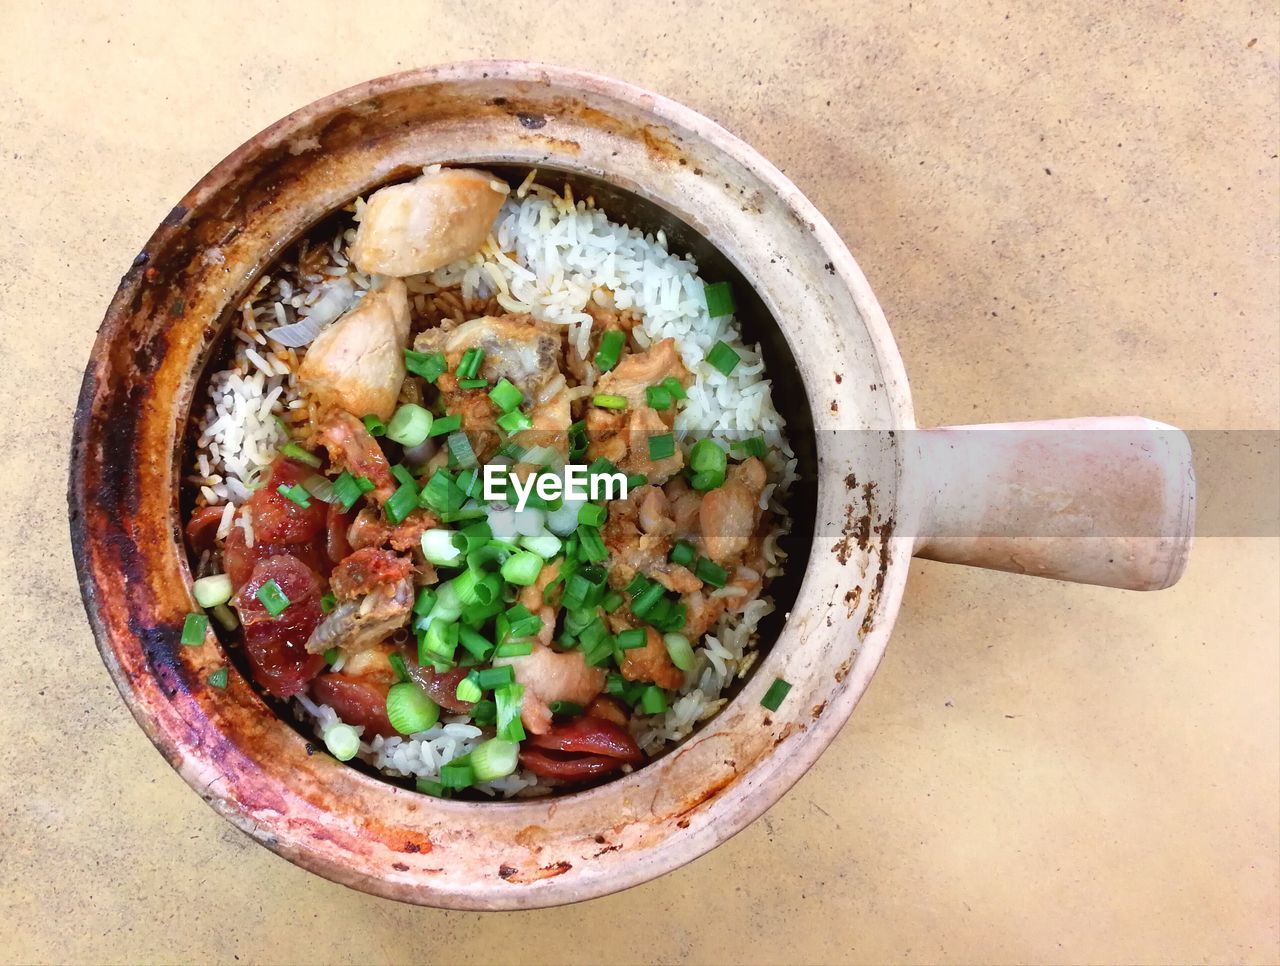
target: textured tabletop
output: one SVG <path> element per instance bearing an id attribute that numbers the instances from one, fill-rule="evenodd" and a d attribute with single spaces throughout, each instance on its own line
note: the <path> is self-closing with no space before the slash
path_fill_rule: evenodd
<path id="1" fill-rule="evenodd" d="M 63 501 L 71 413 L 96 328 L 121 273 L 175 200 L 226 153 L 282 114 L 345 85 L 408 67 L 471 57 L 529 57 L 607 72 L 690 104 L 755 145 L 798 183 L 846 239 L 881 300 L 906 362 L 921 425 L 1134 412 L 1192 429 L 1280 428 L 1280 123 L 1280 19 L 1271 3 L 967 2 L 407 2 L 395 4 L 41 4 L 0 4 L 0 170 L 6 220 L 0 251 L 0 961 L 690 962 L 1269 961 L 1280 959 L 1280 541 L 1271 536 L 1201 538 L 1178 587 L 1149 596 L 917 563 L 886 661 L 852 720 L 813 770 L 767 815 L 714 853 L 656 882 L 575 908 L 484 916 L 412 908 L 354 893 L 292 867 L 220 820 L 165 764 L 124 709 L 96 654 L 76 589 Z"/>

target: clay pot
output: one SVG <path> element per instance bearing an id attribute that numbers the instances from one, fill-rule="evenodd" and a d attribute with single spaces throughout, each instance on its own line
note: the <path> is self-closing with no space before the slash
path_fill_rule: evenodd
<path id="1" fill-rule="evenodd" d="M 904 369 L 882 312 L 855 261 L 828 223 L 778 170 L 722 128 L 676 103 L 618 82 L 580 72 L 516 61 L 443 66 L 375 80 L 313 103 L 258 135 L 216 167 L 172 210 L 127 271 L 105 318 L 86 373 L 75 422 L 69 495 L 72 536 L 85 604 L 106 666 L 141 726 L 174 767 L 220 814 L 275 852 L 330 879 L 394 899 L 461 909 L 515 909 L 572 902 L 634 886 L 698 857 L 758 817 L 804 773 L 844 724 L 878 665 L 899 608 L 911 555 L 1132 588 L 1166 587 L 1180 574 L 1190 542 L 1193 483 L 1185 437 L 1143 420 L 916 432 Z M 792 558 L 789 615 L 754 674 L 715 719 L 674 752 L 617 781 L 562 797 L 494 804 L 438 800 L 393 786 L 332 760 L 272 712 L 234 668 L 225 691 L 206 685 L 208 672 L 228 662 L 217 647 L 180 648 L 182 618 L 195 607 L 178 514 L 182 436 L 201 372 L 247 287 L 295 237 L 355 196 L 434 162 L 542 167 L 594 186 L 614 214 L 663 228 L 718 270 L 750 282 L 749 335 L 763 340 L 805 472 L 796 501 L 803 544 Z M 760 698 L 776 677 L 793 684 L 778 712 L 763 708 Z"/>

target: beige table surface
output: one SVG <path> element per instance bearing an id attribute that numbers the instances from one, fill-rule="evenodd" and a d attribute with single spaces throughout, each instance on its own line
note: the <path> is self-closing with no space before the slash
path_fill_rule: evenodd
<path id="1" fill-rule="evenodd" d="M 0 244 L 0 956 L 9 961 L 491 961 L 672 962 L 1277 961 L 1280 957 L 1280 543 L 1275 539 L 1202 539 L 1178 588 L 1146 596 L 917 563 L 889 655 L 858 712 L 814 770 L 764 818 L 713 854 L 660 881 L 574 909 L 483 916 L 418 909 L 353 893 L 297 869 L 231 829 L 171 772 L 127 714 L 96 655 L 76 591 L 63 502 L 70 415 L 96 327 L 116 282 L 155 225 L 189 186 L 242 140 L 292 109 L 351 82 L 417 65 L 480 56 L 529 57 L 605 71 L 675 97 L 727 125 L 779 164 L 834 222 L 875 287 L 901 345 L 922 424 L 1137 412 L 1193 429 L 1279 427 L 1280 25 L 1274 4 L 1141 2 L 647 3 L 489 2 L 363 4 L 47 4 L 9 0 L 0 6 L 0 165 L 5 225 Z"/>

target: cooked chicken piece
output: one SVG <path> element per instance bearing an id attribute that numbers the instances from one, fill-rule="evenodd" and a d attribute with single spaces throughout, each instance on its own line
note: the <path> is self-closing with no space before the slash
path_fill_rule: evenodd
<path id="1" fill-rule="evenodd" d="M 628 713 L 621 703 L 608 696 L 598 696 L 585 709 L 585 716 L 598 718 L 609 721 L 627 728 L 630 719 Z"/>
<path id="2" fill-rule="evenodd" d="M 663 435 L 672 431 L 656 411 L 646 406 L 633 410 L 618 411 L 595 408 L 588 409 L 585 421 L 588 442 L 588 459 L 593 460 L 600 458 L 608 459 L 625 472 L 644 474 L 650 483 L 661 484 L 678 472 L 683 465 L 683 454 L 678 445 L 671 456 L 655 461 L 648 458 L 649 437 Z"/>
<path id="3" fill-rule="evenodd" d="M 653 494 L 662 494 L 658 487 L 644 486 L 632 491 L 626 500 L 616 500 L 609 504 L 609 515 L 602 530 L 602 537 L 610 554 L 609 571 L 610 584 L 616 588 L 626 587 L 638 572 L 658 581 L 669 590 L 684 594 L 700 589 L 703 583 L 687 569 L 671 562 L 667 557 L 672 544 L 668 528 L 661 525 L 661 518 L 648 520 L 654 525 L 653 531 L 643 526 L 644 508 L 649 507 L 649 516 L 654 516 L 657 499 Z"/>
<path id="4" fill-rule="evenodd" d="M 683 477 L 675 476 L 663 488 L 668 501 L 668 513 L 673 523 L 675 533 L 681 538 L 694 539 L 698 538 L 699 516 L 702 499 L 701 495 L 690 487 Z"/>
<path id="5" fill-rule="evenodd" d="M 542 627 L 537 636 L 537 642 L 544 646 L 550 646 L 553 637 L 561 587 L 552 593 L 552 602 L 544 602 L 544 590 L 559 574 L 561 563 L 548 563 L 543 566 L 534 584 L 520 589 L 517 601 L 532 613 L 538 615 L 542 621 Z"/>
<path id="6" fill-rule="evenodd" d="M 355 653 L 377 645 L 407 623 L 414 600 L 414 584 L 412 579 L 406 578 L 392 584 L 382 584 L 365 596 L 342 603 L 316 627 L 305 647 L 310 654 L 322 653 L 335 646 L 349 653 Z"/>
<path id="7" fill-rule="evenodd" d="M 357 267 L 363 272 L 402 277 L 432 271 L 476 252 L 484 243 L 510 189 L 488 172 L 472 169 L 444 169 L 424 174 L 411 182 L 384 187 L 368 197 L 350 254 Z"/>
<path id="8" fill-rule="evenodd" d="M 410 576 L 413 570 L 413 562 L 407 558 L 376 548 L 363 548 L 355 551 L 340 562 L 331 575 L 330 586 L 337 599 L 344 602 L 368 595 L 381 586 L 397 584 Z"/>
<path id="9" fill-rule="evenodd" d="M 347 533 L 348 542 L 353 550 L 387 546 L 399 552 L 408 552 L 419 546 L 422 534 L 427 530 L 439 526 L 439 519 L 429 511 L 422 509 L 414 510 L 398 525 L 392 526 L 387 523 L 381 514 L 366 506 L 356 516 Z"/>
<path id="10" fill-rule="evenodd" d="M 484 349 L 485 354 L 479 374 L 493 384 L 505 377 L 525 394 L 524 407 L 537 406 L 551 399 L 564 384 L 560 369 L 562 349 L 559 333 L 548 326 L 540 325 L 529 315 L 487 316 L 471 320 L 447 331 L 438 328 L 426 330 L 416 337 L 414 347 L 419 352 L 442 352 L 446 355 L 451 374 L 467 349 L 478 347 Z M 457 385 L 447 380 L 436 384 L 446 391 Z"/>
<path id="11" fill-rule="evenodd" d="M 326 449 L 335 468 L 348 470 L 353 477 L 365 477 L 373 483 L 375 488 L 370 494 L 380 506 L 394 493 L 398 485 L 390 470 L 389 462 L 379 446 L 360 420 L 346 412 L 335 410 L 328 415 L 318 430 L 317 439 Z"/>
<path id="12" fill-rule="evenodd" d="M 631 681 L 646 681 L 654 683 L 668 690 L 678 689 L 683 683 L 684 675 L 672 662 L 660 634 L 650 626 L 646 630 L 646 643 L 644 647 L 625 651 L 620 671 L 625 679 Z"/>
<path id="13" fill-rule="evenodd" d="M 726 611 L 729 601 L 727 597 L 712 597 L 700 591 L 687 595 L 684 599 L 687 608 L 685 625 L 680 632 L 692 642 L 700 641 L 703 635 L 712 629 L 722 614 Z"/>
<path id="14" fill-rule="evenodd" d="M 560 653 L 538 643 L 530 655 L 511 658 L 500 658 L 493 661 L 494 666 L 511 664 L 516 682 L 525 687 L 520 719 L 531 734 L 544 734 L 551 728 L 552 716 L 549 705 L 556 701 L 568 701 L 585 707 L 602 691 L 605 681 L 605 671 L 586 664 L 582 651 L 576 650 Z"/>
<path id="15" fill-rule="evenodd" d="M 589 300 L 584 310 L 593 320 L 586 357 L 585 358 L 578 353 L 576 340 L 570 338 L 570 330 L 565 326 L 565 350 L 566 370 L 580 383 L 585 383 L 589 377 L 588 360 L 593 360 L 605 332 L 613 330 L 622 331 L 629 339 L 631 331 L 639 322 L 639 318 L 630 312 L 601 307 Z"/>
<path id="16" fill-rule="evenodd" d="M 719 564 L 726 565 L 734 561 L 746 549 L 760 519 L 761 511 L 758 502 L 766 481 L 766 471 L 760 459 L 753 458 L 731 467 L 723 485 L 706 493 L 703 497 L 699 516 L 703 549 L 707 556 Z"/>
<path id="17" fill-rule="evenodd" d="M 568 390 L 563 388 L 543 404 L 536 407 L 529 413 L 533 428 L 518 435 L 517 442 L 527 449 L 537 446 L 554 448 L 563 456 L 567 457 L 569 446 L 569 428 L 572 422 Z"/>
<path id="18" fill-rule="evenodd" d="M 393 414 L 406 372 L 403 352 L 410 332 L 410 315 L 405 283 L 395 278 L 383 289 L 369 292 L 348 312 L 321 332 L 308 349 L 298 370 L 299 386 L 324 408 L 335 407 L 361 417 L 372 414 L 385 421 Z"/>
<path id="19" fill-rule="evenodd" d="M 674 377 L 684 386 L 688 386 L 692 380 L 692 376 L 683 364 L 673 339 L 668 338 L 654 344 L 644 352 L 631 354 L 622 359 L 615 368 L 601 376 L 596 385 L 595 393 L 624 396 L 627 400 L 629 409 L 635 410 L 646 406 L 646 389 L 659 384 L 668 377 Z M 675 409 L 665 411 L 674 419 Z"/>

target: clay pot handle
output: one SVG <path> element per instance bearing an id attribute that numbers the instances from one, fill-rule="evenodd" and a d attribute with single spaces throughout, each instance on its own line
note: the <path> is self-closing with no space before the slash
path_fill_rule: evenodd
<path id="1" fill-rule="evenodd" d="M 907 433 L 908 485 L 919 514 L 914 555 L 939 561 L 1127 589 L 1154 590 L 1171 586 L 1182 575 L 1193 538 L 1195 485 L 1190 446 L 1185 434 L 1170 426 L 1138 417 L 1088 418 L 931 429 Z"/>

